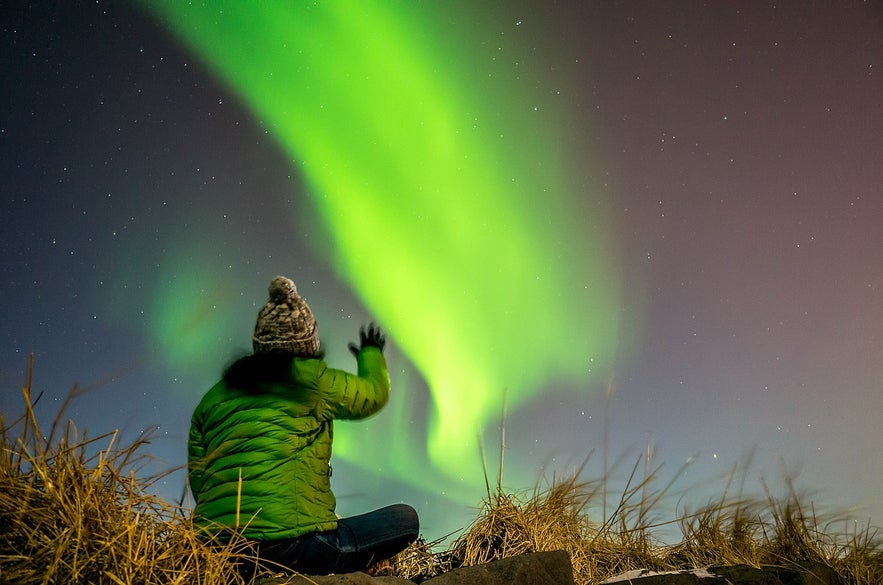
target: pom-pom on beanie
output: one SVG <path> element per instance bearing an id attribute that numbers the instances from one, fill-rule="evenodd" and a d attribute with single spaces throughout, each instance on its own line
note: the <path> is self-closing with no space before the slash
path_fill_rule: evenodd
<path id="1" fill-rule="evenodd" d="M 256 323 L 253 338 L 254 353 L 282 350 L 303 356 L 317 356 L 319 345 L 317 326 L 313 313 L 303 298 L 298 295 L 296 287 L 293 281 L 283 276 L 276 276 L 268 286 L 269 300 L 259 312 Z"/>

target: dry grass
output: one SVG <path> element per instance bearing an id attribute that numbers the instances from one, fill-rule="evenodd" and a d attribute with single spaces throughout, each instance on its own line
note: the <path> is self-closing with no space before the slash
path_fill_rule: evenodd
<path id="1" fill-rule="evenodd" d="M 683 538 L 675 547 L 654 542 L 655 510 L 672 485 L 655 489 L 659 468 L 653 468 L 651 451 L 636 461 L 614 510 L 607 514 L 608 479 L 581 481 L 582 467 L 566 478 L 521 494 L 502 489 L 502 447 L 496 488 L 489 488 L 474 522 L 440 552 L 441 541 L 427 543 L 422 538 L 393 560 L 397 574 L 418 583 L 456 567 L 474 565 L 534 551 L 565 550 L 570 554 L 577 584 L 588 585 L 639 567 L 660 570 L 699 568 L 717 564 L 830 566 L 847 585 L 877 585 L 883 582 L 883 550 L 876 527 L 848 525 L 843 518 L 822 516 L 789 482 L 786 497 L 753 499 L 724 495 L 694 512 L 685 511 L 676 521 Z M 121 446 L 117 432 L 92 438 L 60 420 L 67 403 L 60 410 L 47 437 L 38 426 L 29 381 L 23 389 L 25 415 L 9 424 L 0 416 L 0 584 L 186 584 L 205 585 L 254 583 L 272 572 L 244 575 L 253 560 L 244 540 L 232 534 L 223 546 L 210 544 L 193 529 L 188 511 L 164 502 L 146 491 L 157 478 L 138 478 L 143 459 L 139 452 L 149 437 Z M 590 510 L 604 510 L 599 521 L 590 520 Z"/>
<path id="2" fill-rule="evenodd" d="M 493 492 L 484 503 L 477 519 L 444 551 L 435 553 L 422 541 L 399 555 L 396 563 L 400 575 L 418 582 L 459 566 L 469 566 L 529 552 L 565 550 L 570 554 L 576 583 L 583 585 L 593 584 L 634 569 L 671 570 L 702 568 L 714 565 L 773 565 L 809 568 L 826 566 L 838 574 L 845 585 L 878 585 L 883 582 L 883 551 L 877 530 L 869 525 L 846 532 L 836 532 L 833 520 L 825 522 L 803 506 L 793 491 L 783 501 L 770 498 L 766 501 L 717 501 L 679 520 L 684 540 L 679 545 L 667 546 L 654 543 L 650 525 L 634 524 L 641 519 L 641 501 L 632 506 L 622 503 L 614 514 L 599 526 L 591 522 L 585 513 L 586 506 L 598 493 L 596 483 L 582 483 L 570 479 L 522 498 L 500 491 Z"/>
<path id="3" fill-rule="evenodd" d="M 199 538 L 183 511 L 145 492 L 151 481 L 138 479 L 136 473 L 143 462 L 138 451 L 150 438 L 145 437 L 129 445 L 119 445 L 117 432 L 92 438 L 78 432 L 73 423 L 59 424 L 63 406 L 47 437 L 37 424 L 30 382 L 22 389 L 26 411 L 20 419 L 8 425 L 0 416 L 0 582 L 20 584 L 139 584 L 156 583 L 209 585 L 246 582 L 231 567 L 242 561 L 243 544 L 234 537 L 224 546 L 213 546 Z"/>
<path id="4" fill-rule="evenodd" d="M 652 488 L 659 470 L 646 465 L 643 479 L 636 479 L 641 457 L 632 470 L 619 501 L 612 513 L 599 524 L 589 520 L 588 507 L 603 508 L 599 499 L 606 495 L 606 480 L 580 481 L 581 469 L 564 481 L 555 481 L 545 490 L 536 490 L 522 497 L 502 490 L 499 484 L 493 492 L 490 488 L 475 521 L 444 551 L 436 553 L 423 541 L 400 554 L 396 563 L 400 575 L 418 582 L 460 566 L 470 566 L 529 552 L 566 550 L 571 558 L 576 584 L 590 585 L 638 568 L 661 571 L 703 568 L 715 565 L 771 565 L 832 570 L 845 585 L 878 585 L 883 582 L 883 545 L 877 529 L 869 525 L 838 531 L 837 525 L 850 526 L 845 518 L 820 516 L 811 505 L 807 507 L 790 480 L 785 498 L 777 499 L 767 491 L 766 499 L 730 498 L 727 494 L 699 509 L 667 524 L 678 524 L 683 539 L 676 545 L 661 545 L 653 539 L 653 530 L 664 524 L 652 522 L 653 509 L 671 487 L 671 483 L 658 491 Z M 412 570 L 416 558 L 420 559 L 419 570 Z"/>

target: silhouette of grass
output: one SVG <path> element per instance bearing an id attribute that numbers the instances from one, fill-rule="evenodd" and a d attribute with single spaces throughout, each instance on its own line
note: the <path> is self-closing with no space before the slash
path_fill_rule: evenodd
<path id="1" fill-rule="evenodd" d="M 145 436 L 128 445 L 120 445 L 117 431 L 92 438 L 80 433 L 71 421 L 62 426 L 60 410 L 48 435 L 44 435 L 38 425 L 31 393 L 32 360 L 26 385 L 22 390 L 26 413 L 10 425 L 0 416 L 0 439 L 3 447 L 0 453 L 0 582 L 24 585 L 57 583 L 122 584 L 172 583 L 209 585 L 246 582 L 231 568 L 240 563 L 245 543 L 234 536 L 224 545 L 212 544 L 199 537 L 184 512 L 145 491 L 157 478 L 139 479 L 136 473 L 144 459 L 138 452 L 151 437 Z"/>
<path id="2" fill-rule="evenodd" d="M 399 555 L 395 562 L 400 575 L 418 582 L 459 566 L 469 566 L 530 552 L 565 550 L 570 554 L 576 583 L 583 585 L 593 584 L 635 569 L 662 571 L 698 569 L 716 565 L 782 566 L 837 574 L 844 585 L 878 585 L 883 582 L 883 551 L 877 529 L 869 525 L 848 532 L 837 532 L 834 526 L 846 520 L 833 518 L 824 520 L 803 503 L 793 488 L 784 499 L 716 501 L 677 520 L 683 539 L 676 546 L 655 543 L 651 529 L 660 526 L 646 524 L 646 502 L 639 500 L 629 504 L 629 495 L 642 492 L 641 485 L 626 490 L 620 504 L 610 517 L 599 525 L 589 520 L 584 510 L 598 496 L 602 481 L 579 482 L 575 476 L 522 497 L 499 490 L 490 492 L 474 522 L 444 551 L 433 553 L 425 542 L 419 542 Z M 420 558 L 420 568 L 411 568 L 415 558 Z"/>
<path id="3" fill-rule="evenodd" d="M 492 490 L 485 471 L 487 494 L 473 523 L 442 552 L 432 552 L 433 544 L 419 541 L 396 557 L 396 565 L 400 575 L 418 582 L 459 566 L 470 566 L 530 552 L 565 550 L 570 556 L 577 585 L 591 585 L 633 570 L 670 571 L 707 568 L 717 565 L 779 566 L 836 575 L 844 585 L 880 585 L 883 581 L 883 545 L 878 528 L 868 525 L 840 531 L 837 526 L 851 526 L 846 516 L 822 516 L 795 487 L 792 478 L 785 476 L 787 492 L 784 498 L 776 498 L 765 485 L 765 498 L 732 497 L 729 490 L 740 472 L 735 468 L 722 495 L 693 512 L 685 510 L 678 519 L 654 523 L 655 509 L 671 489 L 673 481 L 655 490 L 660 468 L 652 466 L 653 446 L 634 463 L 619 499 L 611 513 L 597 523 L 589 519 L 588 508 L 608 510 L 609 478 L 579 480 L 589 458 L 571 476 L 521 496 L 502 488 L 502 454 L 496 487 Z M 680 529 L 681 541 L 674 545 L 660 544 L 654 537 L 654 529 L 674 524 Z M 643 462 L 643 478 L 637 474 Z"/>
<path id="4" fill-rule="evenodd" d="M 586 462 L 569 477 L 522 493 L 502 489 L 502 444 L 499 475 L 494 489 L 486 479 L 487 493 L 473 523 L 441 551 L 441 541 L 418 540 L 394 559 L 395 573 L 418 583 L 456 567 L 475 565 L 530 552 L 566 550 L 571 557 L 576 583 L 587 585 L 635 569 L 671 570 L 735 564 L 796 566 L 834 571 L 845 585 L 877 585 L 883 582 L 883 550 L 877 529 L 869 525 L 839 531 L 846 519 L 819 514 L 789 479 L 787 496 L 777 500 L 767 489 L 765 498 L 730 497 L 728 493 L 693 512 L 685 511 L 672 522 L 654 523 L 655 509 L 672 484 L 655 489 L 659 468 L 650 465 L 651 451 L 636 460 L 617 503 L 607 515 L 608 479 L 580 480 Z M 31 390 L 32 360 L 23 394 L 25 414 L 8 424 L 0 415 L 0 583 L 31 584 L 242 584 L 264 582 L 274 569 L 255 566 L 246 540 L 232 532 L 220 541 L 209 541 L 191 525 L 189 510 L 164 502 L 147 491 L 159 477 L 138 477 L 146 458 L 140 453 L 150 436 L 122 445 L 117 431 L 91 438 L 70 422 L 60 423 L 66 406 L 78 394 L 75 388 L 58 413 L 47 436 L 38 427 Z M 654 530 L 664 525 L 678 525 L 683 538 L 677 545 L 661 545 L 654 538 Z M 600 522 L 590 519 L 589 508 L 605 510 Z"/>

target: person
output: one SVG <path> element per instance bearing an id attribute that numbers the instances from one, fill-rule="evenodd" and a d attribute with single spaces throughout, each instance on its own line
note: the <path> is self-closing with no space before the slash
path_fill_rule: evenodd
<path id="1" fill-rule="evenodd" d="M 418 537 L 419 522 L 416 510 L 406 504 L 395 504 L 353 517 L 339 519 L 330 483 L 333 421 L 363 419 L 377 413 L 388 401 L 390 385 L 384 354 L 385 336 L 375 323 L 359 329 L 359 344 L 348 344 L 357 361 L 357 375 L 326 366 L 313 313 L 290 279 L 278 275 L 269 285 L 269 300 L 258 314 L 253 337 L 253 353 L 234 362 L 200 401 L 192 415 L 188 444 L 188 478 L 195 502 L 194 527 L 215 536 L 238 531 L 249 541 L 261 562 L 280 565 L 307 575 L 364 571 L 404 549 Z"/>

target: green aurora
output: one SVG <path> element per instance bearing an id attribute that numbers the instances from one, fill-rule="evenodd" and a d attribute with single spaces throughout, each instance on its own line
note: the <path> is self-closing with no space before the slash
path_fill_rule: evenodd
<path id="1" fill-rule="evenodd" d="M 547 93 L 523 65 L 521 71 L 505 56 L 513 39 L 497 40 L 480 15 L 457 27 L 440 5 L 409 2 L 165 2 L 143 2 L 247 104 L 297 165 L 333 247 L 327 260 L 387 331 L 423 377 L 433 397 L 425 439 L 407 420 L 415 415 L 402 388 L 418 383 L 393 373 L 394 398 L 390 406 L 397 422 L 384 439 L 365 440 L 363 425 L 339 425 L 334 454 L 358 464 L 373 448 L 403 481 L 438 491 L 441 479 L 481 481 L 477 437 L 500 416 L 504 398 L 510 413 L 552 387 L 588 392 L 599 373 L 610 367 L 621 339 L 621 293 L 603 207 L 585 176 L 590 160 L 580 160 L 569 146 L 576 142 L 564 107 L 546 107 Z M 200 304 L 188 301 L 188 277 L 158 291 L 156 336 L 169 353 L 182 356 L 217 334 Z M 204 323 L 183 338 L 181 323 Z"/>

